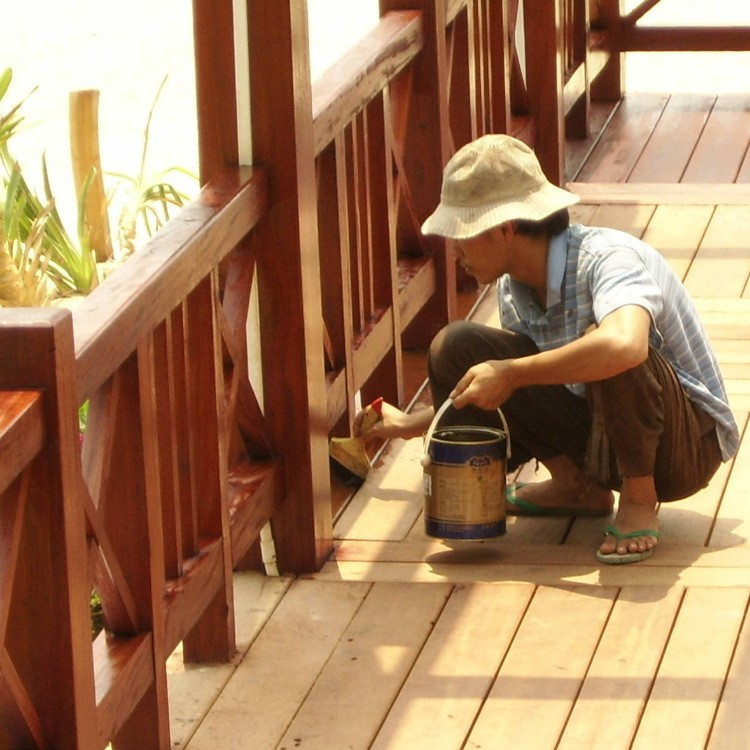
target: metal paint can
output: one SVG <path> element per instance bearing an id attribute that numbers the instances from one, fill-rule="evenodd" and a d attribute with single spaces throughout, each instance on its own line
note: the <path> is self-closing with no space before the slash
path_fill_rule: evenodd
<path id="1" fill-rule="evenodd" d="M 437 411 L 425 438 L 425 452 L 423 457 L 425 501 L 424 514 L 426 535 L 439 539 L 484 540 L 504 535 L 506 531 L 505 494 L 507 461 L 510 456 L 507 422 L 498 409 L 505 430 L 485 426 L 469 425 L 439 427 L 437 423 L 451 404 L 449 399 Z"/>

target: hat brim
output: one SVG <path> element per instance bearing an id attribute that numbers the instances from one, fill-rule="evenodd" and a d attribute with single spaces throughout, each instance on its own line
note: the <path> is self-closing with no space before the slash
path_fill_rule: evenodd
<path id="1" fill-rule="evenodd" d="M 579 196 L 549 183 L 543 187 L 533 192 L 522 200 L 473 206 L 451 206 L 441 202 L 423 224 L 421 230 L 424 235 L 437 235 L 452 239 L 467 239 L 478 235 L 508 221 L 517 220 L 539 221 L 564 208 L 570 207 L 580 201 Z"/>

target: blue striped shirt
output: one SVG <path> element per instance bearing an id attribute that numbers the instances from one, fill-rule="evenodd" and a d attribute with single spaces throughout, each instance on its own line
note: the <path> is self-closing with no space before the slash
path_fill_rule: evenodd
<path id="1" fill-rule="evenodd" d="M 669 361 L 688 397 L 715 420 L 723 459 L 728 460 L 736 453 L 739 442 L 738 429 L 730 407 L 718 364 L 694 305 L 683 285 L 660 254 L 652 247 L 638 239 L 618 230 L 572 225 L 564 232 L 551 239 L 548 254 L 548 294 L 546 312 L 538 305 L 529 287 L 504 275 L 498 285 L 501 326 L 529 336 L 542 351 L 553 349 L 578 339 L 591 324 L 601 322 L 608 314 L 625 305 L 638 305 L 646 309 L 652 318 L 648 343 Z M 567 385 L 574 394 L 583 395 L 586 387 L 579 383 Z"/>

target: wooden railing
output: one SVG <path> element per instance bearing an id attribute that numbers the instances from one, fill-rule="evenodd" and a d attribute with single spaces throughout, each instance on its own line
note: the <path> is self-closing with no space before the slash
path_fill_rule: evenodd
<path id="1" fill-rule="evenodd" d="M 267 210 L 267 181 L 262 171 L 240 170 L 215 181 L 159 235 L 70 312 L 64 310 L 4 311 L 0 319 L 0 707 L 0 747 L 102 748 L 112 739 L 117 747 L 168 747 L 169 739 L 165 658 L 183 641 L 189 661 L 226 660 L 235 652 L 231 569 L 244 558 L 270 516 L 278 486 L 278 466 L 257 426 L 258 407 L 246 377 L 244 334 L 229 327 L 225 312 L 243 293 L 228 282 L 219 305 L 219 265 L 227 263 L 227 277 L 247 279 L 255 250 L 248 244 L 254 227 Z M 92 640 L 91 591 L 100 595 L 104 629 Z M 78 409 L 87 404 L 86 430 L 79 430 Z"/>
<path id="2" fill-rule="evenodd" d="M 258 535 L 270 520 L 281 570 L 299 572 L 318 568 L 332 551 L 332 510 L 327 438 L 350 430 L 356 403 L 381 395 L 403 406 L 409 399 L 401 367 L 404 349 L 426 346 L 436 331 L 456 314 L 456 268 L 443 243 L 421 235 L 419 227 L 439 198 L 442 166 L 457 148 L 483 133 L 509 131 L 534 143 L 552 179 L 560 181 L 565 120 L 584 115 L 592 76 L 586 4 L 575 0 L 381 0 L 381 24 L 311 87 L 303 4 L 248 0 L 252 137 L 254 169 L 236 167 L 244 134 L 237 124 L 235 92 L 242 77 L 232 53 L 232 1 L 194 2 L 202 195 L 73 310 L 2 311 L 0 319 L 0 747 L 145 748 L 169 747 L 165 659 L 181 641 L 188 661 L 227 660 L 234 650 L 231 570 L 259 563 Z M 91 590 L 101 595 L 104 628 L 91 643 Z M 517 50 L 519 7 L 524 19 L 525 57 Z M 77 411 L 86 403 L 87 423 L 81 439 Z M 259 362 L 247 347 L 249 338 L 260 351 Z"/>
<path id="3" fill-rule="evenodd" d="M 609 5 L 608 13 L 611 19 L 607 26 L 608 46 L 615 52 L 639 51 L 750 51 L 750 29 L 746 26 L 722 26 L 712 22 L 711 3 L 705 3 L 705 23 L 699 25 L 683 26 L 650 26 L 647 22 L 641 23 L 648 12 L 659 4 L 662 0 L 642 0 L 625 15 L 620 14 L 618 0 L 605 0 L 605 4 Z"/>

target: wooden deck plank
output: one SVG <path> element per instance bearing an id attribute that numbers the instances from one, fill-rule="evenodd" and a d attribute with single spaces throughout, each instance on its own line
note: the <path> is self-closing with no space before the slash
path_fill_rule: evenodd
<path id="1" fill-rule="evenodd" d="M 183 663 L 182 643 L 167 660 L 170 713 L 170 731 L 173 747 L 184 747 L 208 712 L 216 697 L 226 685 L 235 670 L 240 657 L 244 655 L 293 581 L 290 577 L 271 578 L 254 571 L 236 572 L 233 578 L 236 631 L 236 641 L 238 657 L 235 663 L 208 666 Z"/>
<path id="2" fill-rule="evenodd" d="M 714 518 L 723 496 L 732 466 L 732 462 L 722 464 L 707 486 L 690 497 L 679 501 L 660 504 L 659 517 L 662 539 L 673 543 L 692 547 L 703 546 L 707 543 L 714 525 Z"/>
<path id="3" fill-rule="evenodd" d="M 609 121 L 619 105 L 619 102 L 603 101 L 591 101 L 589 107 L 589 136 L 585 138 L 574 137 L 567 141 L 565 153 L 565 174 L 570 181 L 578 178 L 578 174 L 585 164 L 588 156 L 595 147 L 599 137 L 604 132 Z"/>
<path id="4" fill-rule="evenodd" d="M 750 149 L 745 154 L 745 155 L 736 178 L 736 183 L 746 183 L 750 182 Z"/>
<path id="5" fill-rule="evenodd" d="M 625 182 L 638 160 L 667 104 L 669 96 L 664 94 L 639 93 L 635 94 L 628 93 L 625 97 L 611 119 L 606 130 L 575 180 L 582 182 Z"/>
<path id="6" fill-rule="evenodd" d="M 719 96 L 683 176 L 682 182 L 727 182 L 731 183 L 736 180 L 744 159 L 750 139 L 750 104 L 746 95 L 724 94 Z"/>
<path id="7" fill-rule="evenodd" d="M 573 223 L 579 223 L 585 225 L 591 225 L 592 223 L 593 217 L 597 209 L 597 205 L 579 203 L 572 206 L 569 210 L 571 221 Z"/>
<path id="8" fill-rule="evenodd" d="M 679 183 L 692 156 L 695 142 L 699 139 L 708 120 L 716 100 L 715 95 L 695 94 L 672 94 L 649 139 L 628 177 L 628 182 L 651 183 L 661 182 L 668 183 Z"/>
<path id="9" fill-rule="evenodd" d="M 643 709 L 648 699 L 655 674 L 683 596 L 683 589 L 676 587 L 662 589 L 647 587 L 625 588 L 620 592 L 569 719 L 557 750 L 575 750 L 604 747 L 610 750 L 628 750 L 637 729 Z"/>
<path id="10" fill-rule="evenodd" d="M 422 652 L 372 746 L 372 750 L 397 750 L 423 747 L 432 750 L 453 750 L 462 746 L 491 686 L 500 663 L 509 646 L 534 591 L 531 584 L 503 587 L 477 584 L 457 587 L 447 604 Z"/>
<path id="11" fill-rule="evenodd" d="M 330 585 L 324 582 L 297 579 L 293 584 L 260 633 L 188 745 L 189 750 L 209 750 L 244 747 L 252 737 L 252 750 L 262 750 L 275 748 L 370 589 L 370 584 Z"/>
<path id="12" fill-rule="evenodd" d="M 660 205 L 654 211 L 642 239 L 656 249 L 663 256 L 680 279 L 684 279 L 692 263 L 715 209 L 710 206 Z"/>
<path id="13" fill-rule="evenodd" d="M 723 377 L 727 379 L 745 379 L 750 377 L 750 340 L 724 339 L 712 338 L 712 345 L 719 361 Z"/>
<path id="14" fill-rule="evenodd" d="M 500 737 L 504 746 L 523 748 L 527 750 L 545 750 L 555 746 L 582 683 L 592 655 L 610 612 L 617 590 L 605 588 L 589 589 L 543 587 L 537 591 L 521 624 L 468 740 L 466 748 L 496 748 Z"/>
<path id="15" fill-rule="evenodd" d="M 449 542 L 425 538 L 400 542 L 385 542 L 356 540 L 337 542 L 334 560 L 329 561 L 330 571 L 339 566 L 343 573 L 345 563 L 425 563 L 449 572 L 451 566 L 471 566 L 490 569 L 500 566 L 516 566 L 520 570 L 536 565 L 585 567 L 593 562 L 594 545 L 531 544 L 508 546 L 505 539 L 476 542 Z M 750 568 L 750 546 L 709 547 L 676 545 L 667 541 L 659 546 L 659 554 L 640 565 L 621 568 L 604 568 L 604 575 L 610 576 L 619 570 L 628 575 L 637 569 L 665 567 L 682 568 L 689 566 L 707 569 Z M 496 580 L 502 582 L 502 578 L 498 576 Z"/>
<path id="16" fill-rule="evenodd" d="M 281 748 L 303 747 L 307 750 L 329 750 L 333 748 L 346 748 L 350 750 L 367 750 L 400 689 L 452 590 L 452 586 L 388 583 L 379 583 L 374 585 L 352 622 L 344 633 L 326 665 L 279 744 Z"/>
<path id="17" fill-rule="evenodd" d="M 629 233 L 638 238 L 642 237 L 651 220 L 656 209 L 656 205 L 645 205 L 627 204 L 623 205 L 611 204 L 603 204 L 598 206 L 592 218 L 591 226 L 608 227 L 618 229 Z"/>
<path id="18" fill-rule="evenodd" d="M 750 620 L 746 614 L 742 630 L 737 640 L 737 645 L 725 685 L 724 692 L 718 709 L 708 745 L 706 750 L 735 750 L 747 742 L 747 711 L 750 704 Z"/>
<path id="19" fill-rule="evenodd" d="M 571 522 L 569 529 L 564 541 L 565 547 L 571 547 L 576 546 L 585 549 L 588 556 L 592 556 L 603 537 L 603 528 L 612 522 L 614 515 L 614 511 L 609 516 L 589 518 L 577 518 Z M 615 492 L 615 510 L 616 510 L 619 494 Z"/>
<path id="20" fill-rule="evenodd" d="M 421 512 L 421 498 L 423 490 L 423 473 L 420 461 L 422 453 L 422 442 L 418 439 L 394 441 L 389 447 L 388 460 L 374 467 L 367 479 L 336 523 L 333 534 L 338 538 L 385 539 L 404 539 Z"/>
<path id="21" fill-rule="evenodd" d="M 591 183 L 573 182 L 568 184 L 568 189 L 580 197 L 583 205 L 617 204 L 700 205 L 746 205 L 750 199 L 750 189 L 747 183 L 681 183 L 677 184 L 661 183 Z"/>
<path id="22" fill-rule="evenodd" d="M 697 254 L 685 278 L 685 285 L 692 297 L 717 297 L 737 298 L 741 296 L 750 275 L 750 241 L 745 233 L 737 231 L 738 227 L 746 226 L 750 218 L 750 205 L 744 206 L 718 206 L 713 216 Z"/>
<path id="23" fill-rule="evenodd" d="M 723 298 L 698 298 L 694 300 L 703 323 L 712 342 L 731 340 L 737 341 L 750 340 L 750 300 Z"/>
<path id="24" fill-rule="evenodd" d="M 313 578 L 320 581 L 350 581 L 371 582 L 384 581 L 469 583 L 480 582 L 502 584 L 529 582 L 541 585 L 581 584 L 596 588 L 602 585 L 620 586 L 633 585 L 669 586 L 673 585 L 713 587 L 750 587 L 750 567 L 697 565 L 704 553 L 704 549 L 674 547 L 664 543 L 659 545 L 659 552 L 647 561 L 636 566 L 610 566 L 603 568 L 596 560 L 592 550 L 583 561 L 563 561 L 558 565 L 550 564 L 539 550 L 535 562 L 515 562 L 509 558 L 461 564 L 448 563 L 448 555 L 423 562 L 373 563 L 369 561 L 328 561 Z"/>
<path id="25" fill-rule="evenodd" d="M 725 677 L 748 600 L 748 589 L 714 589 L 694 588 L 687 591 L 670 639 L 662 660 L 633 745 L 633 750 L 651 750 L 656 747 L 673 746 L 685 750 L 703 750 L 723 687 Z"/>
<path id="26" fill-rule="evenodd" d="M 747 437 L 747 421 L 739 425 L 743 435 L 739 450 L 734 459 L 732 470 L 715 521 L 708 544 L 709 547 L 728 547 L 738 545 L 747 545 L 750 538 L 750 518 L 747 511 L 750 501 L 750 441 Z"/>

